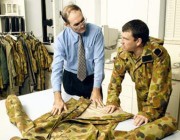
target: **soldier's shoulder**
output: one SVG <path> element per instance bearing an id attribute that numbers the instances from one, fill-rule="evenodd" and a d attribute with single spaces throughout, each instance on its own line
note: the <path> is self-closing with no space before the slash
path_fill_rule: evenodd
<path id="1" fill-rule="evenodd" d="M 159 58 L 164 56 L 168 54 L 168 53 L 164 46 L 163 46 L 159 44 L 154 43 L 152 44 L 151 45 L 152 51 L 154 56 L 156 57 L 160 57 Z"/>
<path id="2" fill-rule="evenodd" d="M 149 39 L 152 44 L 156 44 L 163 45 L 164 44 L 164 40 L 159 38 L 157 38 L 150 36 Z"/>

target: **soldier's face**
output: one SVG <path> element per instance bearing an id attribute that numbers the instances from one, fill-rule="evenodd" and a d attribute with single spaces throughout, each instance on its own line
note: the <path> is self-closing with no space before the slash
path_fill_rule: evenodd
<path id="1" fill-rule="evenodd" d="M 131 52 L 135 52 L 137 48 L 137 44 L 138 45 L 136 40 L 135 39 L 132 35 L 131 31 L 126 31 L 128 32 L 122 32 L 122 42 L 121 40 L 123 50 Z"/>

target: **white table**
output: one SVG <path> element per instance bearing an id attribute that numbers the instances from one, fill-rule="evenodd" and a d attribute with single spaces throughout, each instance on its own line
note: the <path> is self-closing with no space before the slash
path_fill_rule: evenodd
<path id="1" fill-rule="evenodd" d="M 50 111 L 51 111 L 53 103 L 54 98 L 52 89 L 48 89 L 48 90 L 41 91 L 21 96 L 19 96 L 19 98 L 25 110 L 29 117 L 33 120 L 46 113 Z M 22 137 L 21 134 L 17 128 L 17 127 L 10 123 L 9 118 L 6 113 L 5 100 L 1 100 L 0 103 L 0 140 L 8 140 L 14 136 L 18 136 Z M 117 126 L 116 130 L 123 130 L 128 131 L 134 128 L 134 126 L 131 119 L 126 121 L 122 122 Z M 172 135 L 168 137 L 167 137 L 163 140 L 180 140 L 180 131 L 177 131 Z M 65 101 L 69 100 L 72 96 L 68 96 L 67 94 L 63 93 L 63 98 Z M 74 95 L 73 98 L 78 99 L 78 97 Z"/>

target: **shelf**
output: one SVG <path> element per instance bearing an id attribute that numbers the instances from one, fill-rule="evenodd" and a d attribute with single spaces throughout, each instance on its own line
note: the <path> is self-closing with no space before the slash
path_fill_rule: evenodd
<path id="1" fill-rule="evenodd" d="M 1 13 L 0 15 L 11 16 L 21 16 L 25 17 L 25 0 L 0 0 L 0 11 L 1 9 L 0 13 Z"/>
<path id="2" fill-rule="evenodd" d="M 0 32 L 17 32 L 26 31 L 26 25 L 25 8 L 25 0 L 0 0 Z"/>
<path id="3" fill-rule="evenodd" d="M 19 15 L 0 15 L 0 18 L 7 17 L 23 17 L 25 16 Z"/>

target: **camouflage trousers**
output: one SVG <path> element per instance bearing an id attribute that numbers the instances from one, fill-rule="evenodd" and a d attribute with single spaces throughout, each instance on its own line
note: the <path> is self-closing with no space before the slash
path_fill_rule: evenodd
<path id="1" fill-rule="evenodd" d="M 177 125 L 174 119 L 170 117 L 164 117 L 128 132 L 114 130 L 118 123 L 133 117 L 133 115 L 129 113 L 123 111 L 110 114 L 103 113 L 102 111 L 97 110 L 98 108 L 94 110 L 89 100 L 82 98 L 78 99 L 80 100 L 70 99 L 66 104 L 69 110 L 63 112 L 59 115 L 52 116 L 50 112 L 43 115 L 33 121 L 26 114 L 20 101 L 16 95 L 9 95 L 6 101 L 7 114 L 8 114 L 11 123 L 17 126 L 21 133 L 23 138 L 18 137 L 14 137 L 10 140 L 71 140 L 114 140 L 112 139 L 121 140 L 127 139 L 132 140 L 142 140 L 146 139 L 151 140 L 160 139 L 172 133 L 177 129 L 176 126 Z"/>

